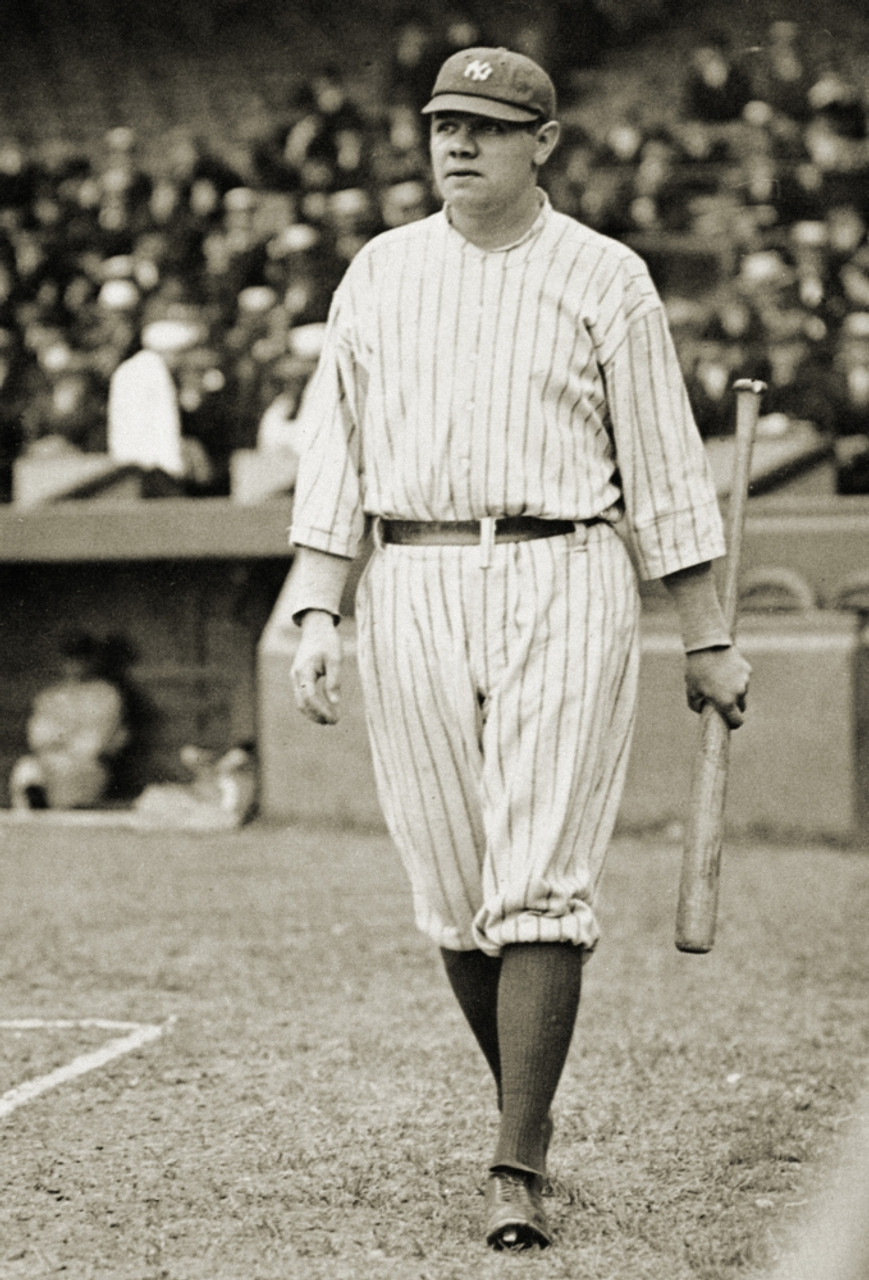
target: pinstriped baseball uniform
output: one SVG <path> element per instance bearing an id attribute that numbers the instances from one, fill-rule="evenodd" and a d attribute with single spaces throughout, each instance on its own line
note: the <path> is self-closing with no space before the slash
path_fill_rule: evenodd
<path id="1" fill-rule="evenodd" d="M 518 243 L 493 252 L 476 248 L 451 227 L 447 211 L 379 236 L 359 252 L 334 296 L 322 358 L 305 398 L 301 458 L 291 536 L 294 543 L 349 558 L 356 554 L 367 515 L 436 522 L 525 514 L 546 518 L 620 522 L 641 576 L 658 577 L 724 554 L 724 542 L 715 493 L 658 296 L 642 261 L 629 249 L 554 211 L 542 195 L 540 216 Z M 359 657 L 383 810 L 412 881 L 417 923 L 441 946 L 497 951 L 510 941 L 568 941 L 592 948 L 598 936 L 594 896 L 621 792 L 633 720 L 637 664 L 635 575 L 621 541 L 605 522 L 560 537 L 495 545 L 487 569 L 477 547 L 381 547 L 367 566 L 358 595 Z"/>

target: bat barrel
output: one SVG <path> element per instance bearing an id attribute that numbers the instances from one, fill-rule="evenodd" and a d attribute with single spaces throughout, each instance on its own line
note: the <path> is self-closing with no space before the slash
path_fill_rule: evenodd
<path id="1" fill-rule="evenodd" d="M 680 882 L 676 922 L 676 948 L 684 952 L 705 953 L 712 949 L 716 925 L 730 733 L 729 728 L 711 705 L 707 705 L 701 714 L 700 746 L 695 762 L 684 842 L 683 872 Z"/>

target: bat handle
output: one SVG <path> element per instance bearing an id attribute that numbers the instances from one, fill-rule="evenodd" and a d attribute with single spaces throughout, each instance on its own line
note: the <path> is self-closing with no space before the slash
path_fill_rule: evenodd
<path id="1" fill-rule="evenodd" d="M 767 388 L 765 383 L 759 380 L 739 379 L 733 384 L 736 395 L 736 421 L 733 468 L 727 514 L 727 555 L 721 605 L 726 622 L 732 633 L 736 623 L 738 600 L 738 579 L 749 485 L 753 446 L 759 414 L 760 398 Z"/>

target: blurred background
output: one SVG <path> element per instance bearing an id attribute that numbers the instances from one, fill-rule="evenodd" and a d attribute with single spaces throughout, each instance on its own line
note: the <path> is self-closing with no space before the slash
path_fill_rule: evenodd
<path id="1" fill-rule="evenodd" d="M 175 468 L 177 488 L 193 494 L 229 494 L 232 452 L 256 446 L 266 410 L 290 417 L 309 372 L 332 288 L 362 241 L 380 230 L 432 211 L 425 137 L 418 114 L 440 62 L 454 47 L 503 42 L 536 56 L 550 68 L 559 88 L 566 133 L 545 180 L 557 207 L 636 246 L 647 257 L 667 303 L 701 428 L 709 436 L 732 430 L 726 392 L 734 373 L 768 380 L 770 429 L 785 430 L 785 418 L 810 424 L 837 441 L 837 485 L 843 493 L 869 488 L 866 415 L 869 404 L 869 142 L 867 138 L 869 23 L 859 4 L 725 3 L 700 8 L 680 0 L 609 0 L 407 5 L 378 0 L 363 7 L 338 2 L 266 4 L 256 0 L 158 0 L 120 12 L 109 0 L 34 0 L 0 15 L 0 497 L 11 500 L 15 459 L 107 451 L 109 381 L 114 370 L 143 344 L 172 354 L 183 435 L 196 455 Z"/>
<path id="2" fill-rule="evenodd" d="M 798 773 L 785 758 L 776 822 L 848 835 L 869 828 L 869 677 L 861 629 L 869 603 L 869 21 L 859 0 L 723 0 L 711 7 L 680 0 L 476 0 L 462 4 L 329 0 L 156 0 L 122 9 L 110 0 L 32 0 L 0 8 L 0 518 L 0 584 L 3 591 L 0 756 L 3 780 L 23 747 L 33 697 L 60 669 L 72 626 L 103 647 L 102 673 L 123 689 L 135 726 L 120 754 L 124 783 L 108 794 L 130 798 L 155 779 L 179 776 L 181 749 L 195 744 L 216 753 L 262 741 L 286 654 L 269 677 L 266 628 L 288 565 L 286 534 L 295 472 L 294 417 L 316 361 L 331 293 L 353 255 L 370 236 L 435 210 L 420 110 L 444 56 L 470 44 L 504 44 L 533 55 L 550 69 L 559 91 L 564 136 L 543 178 L 556 207 L 641 251 L 661 291 L 722 498 L 726 499 L 735 377 L 767 382 L 752 491 L 791 498 L 789 512 L 750 522 L 744 604 L 775 615 L 774 712 L 788 702 L 793 654 L 814 666 L 799 687 L 817 699 L 810 743 L 790 721 L 769 731 L 801 753 Z M 276 770 L 270 808 L 290 809 L 288 766 Z M 267 729 L 269 757 L 287 758 L 288 729 Z M 769 754 L 761 737 L 745 774 Z M 639 816 L 668 816 L 651 800 Z"/>

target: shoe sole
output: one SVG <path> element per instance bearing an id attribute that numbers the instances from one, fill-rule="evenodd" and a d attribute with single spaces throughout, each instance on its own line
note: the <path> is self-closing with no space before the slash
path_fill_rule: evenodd
<path id="1" fill-rule="evenodd" d="M 548 1234 L 526 1222 L 506 1223 L 489 1231 L 486 1239 L 489 1246 L 496 1251 L 525 1251 L 536 1247 L 541 1249 L 551 1246 L 552 1240 Z"/>

